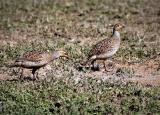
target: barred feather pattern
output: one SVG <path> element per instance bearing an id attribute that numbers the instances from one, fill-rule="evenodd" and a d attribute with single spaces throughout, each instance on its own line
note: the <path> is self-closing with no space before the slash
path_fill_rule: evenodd
<path id="1" fill-rule="evenodd" d="M 12 66 L 18 67 L 31 68 L 36 68 L 41 67 L 45 65 L 51 61 L 52 59 L 52 55 L 48 53 L 35 51 L 31 51 L 33 52 L 27 52 L 24 54 L 19 58 L 15 60 L 15 62 Z"/>
<path id="2" fill-rule="evenodd" d="M 98 58 L 107 58 L 115 54 L 118 49 L 119 49 L 120 43 L 120 38 L 116 38 L 112 37 L 109 39 L 105 39 L 99 42 L 94 46 L 93 47 L 90 52 L 89 54 L 89 58 L 93 57 L 91 56 L 96 56 Z"/>

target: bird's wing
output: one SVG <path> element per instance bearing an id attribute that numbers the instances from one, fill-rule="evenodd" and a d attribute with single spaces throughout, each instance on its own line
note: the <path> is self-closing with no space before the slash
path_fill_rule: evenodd
<path id="1" fill-rule="evenodd" d="M 30 51 L 32 52 L 28 52 L 24 53 L 22 57 L 18 59 L 21 60 L 33 61 L 37 62 L 35 61 L 41 61 L 43 58 L 43 54 L 45 53 L 38 51 Z"/>
<path id="2" fill-rule="evenodd" d="M 111 40 L 113 39 L 105 39 L 99 42 L 95 45 L 94 45 L 89 54 L 89 58 L 90 57 L 94 55 L 99 55 L 104 53 L 108 50 L 110 50 L 110 43 L 111 45 L 113 41 Z"/>

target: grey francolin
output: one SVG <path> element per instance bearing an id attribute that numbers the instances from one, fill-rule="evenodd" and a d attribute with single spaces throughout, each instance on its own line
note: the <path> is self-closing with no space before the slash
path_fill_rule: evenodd
<path id="1" fill-rule="evenodd" d="M 56 50 L 58 51 L 54 51 L 53 53 L 46 52 L 34 51 L 24 53 L 21 57 L 17 58 L 14 63 L 9 66 L 12 67 L 22 67 L 22 71 L 20 77 L 21 80 L 23 76 L 23 68 L 32 69 L 33 78 L 35 81 L 38 77 L 39 76 L 35 76 L 35 72 L 40 68 L 45 66 L 46 65 L 50 62 L 54 60 L 59 58 L 60 57 L 67 57 L 68 59 L 67 53 L 65 51 L 61 50 Z"/>
<path id="2" fill-rule="evenodd" d="M 114 55 L 116 53 L 120 46 L 120 35 L 119 30 L 120 30 L 125 27 L 123 24 L 115 24 L 113 27 L 113 31 L 111 37 L 109 38 L 107 38 L 99 42 L 95 45 L 94 45 L 89 54 L 87 62 L 84 64 L 88 64 L 89 63 L 94 65 L 94 62 L 97 60 L 102 60 L 103 62 L 103 66 L 104 64 L 105 71 L 107 71 L 105 61 L 107 59 Z"/>

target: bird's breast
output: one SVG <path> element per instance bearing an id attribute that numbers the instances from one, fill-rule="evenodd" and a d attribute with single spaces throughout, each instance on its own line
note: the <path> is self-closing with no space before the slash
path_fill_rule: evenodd
<path id="1" fill-rule="evenodd" d="M 35 61 L 37 62 L 31 61 L 23 61 L 25 62 L 21 62 L 21 66 L 25 68 L 29 68 L 40 67 L 44 66 L 48 63 L 45 61 Z"/>
<path id="2" fill-rule="evenodd" d="M 116 42 L 118 43 L 112 44 L 113 45 L 108 48 L 106 48 L 105 52 L 99 55 L 98 56 L 97 58 L 105 59 L 110 57 L 114 55 L 118 50 L 120 46 L 120 42 Z"/>

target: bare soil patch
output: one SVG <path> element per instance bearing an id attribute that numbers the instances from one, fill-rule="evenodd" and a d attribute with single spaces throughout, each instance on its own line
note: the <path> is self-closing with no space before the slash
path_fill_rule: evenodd
<path id="1" fill-rule="evenodd" d="M 123 80 L 136 82 L 147 85 L 159 86 L 160 84 L 160 59 L 159 55 L 156 56 L 154 58 L 145 60 L 145 61 L 141 63 L 130 64 L 122 65 L 124 64 L 117 65 L 120 67 L 124 67 L 130 69 L 132 69 L 134 72 L 134 76 L 131 78 L 126 78 Z"/>
<path id="2" fill-rule="evenodd" d="M 108 72 L 100 71 L 90 71 L 84 72 L 76 70 L 74 67 L 70 67 L 70 68 L 66 73 L 66 71 L 64 72 L 62 68 L 58 70 L 56 70 L 53 66 L 53 70 L 52 67 L 49 65 L 45 66 L 47 67 L 42 68 L 38 71 L 38 75 L 41 80 L 44 80 L 45 78 L 49 79 L 51 78 L 46 76 L 50 76 L 54 75 L 54 77 L 64 76 L 65 75 L 70 74 L 71 71 L 73 71 L 73 75 L 72 77 L 74 78 L 75 82 L 79 82 L 77 81 L 82 80 L 82 76 L 96 78 L 105 81 L 113 82 L 113 81 L 132 82 L 139 83 L 143 85 L 158 86 L 160 86 L 160 60 L 159 55 L 151 59 L 148 59 L 143 62 L 139 63 L 128 64 L 116 63 L 116 64 L 112 71 Z M 18 78 L 18 69 L 16 68 L 10 70 L 10 74 L 4 73 L 0 74 L 0 80 L 17 80 Z M 31 71 L 26 69 L 25 68 L 24 75 L 26 77 L 32 77 Z M 118 73 L 119 70 L 123 71 L 123 68 L 125 72 L 127 70 L 125 69 L 133 71 L 133 73 L 126 73 L 128 74 L 121 72 L 123 73 L 119 74 Z M 13 71 L 15 72 L 16 70 L 16 75 L 12 75 Z"/>

